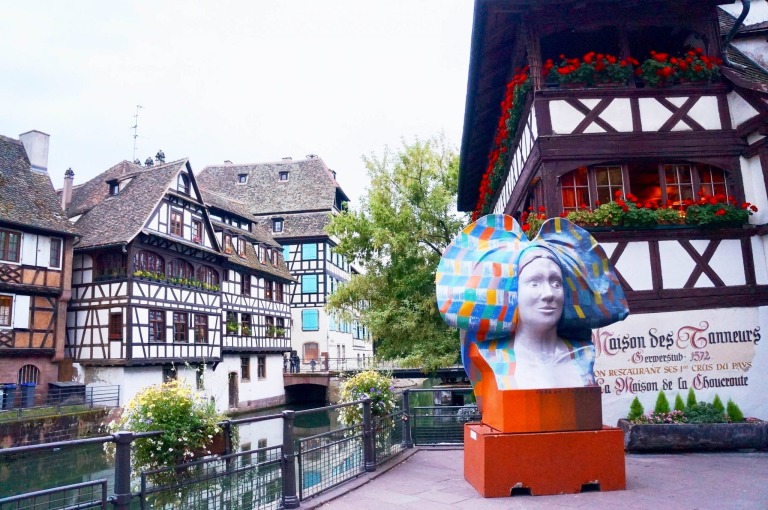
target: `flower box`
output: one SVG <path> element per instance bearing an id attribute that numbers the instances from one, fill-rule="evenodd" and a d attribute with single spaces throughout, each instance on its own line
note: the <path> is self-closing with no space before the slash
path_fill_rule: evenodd
<path id="1" fill-rule="evenodd" d="M 768 422 L 748 423 L 716 423 L 698 424 L 690 423 L 668 424 L 633 424 L 624 418 L 617 423 L 624 433 L 624 446 L 626 451 L 631 452 L 738 450 L 746 449 L 755 450 L 768 450 Z"/>

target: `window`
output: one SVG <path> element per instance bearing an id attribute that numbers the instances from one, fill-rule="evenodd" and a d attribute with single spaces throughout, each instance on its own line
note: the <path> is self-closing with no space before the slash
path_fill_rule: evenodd
<path id="1" fill-rule="evenodd" d="M 308 362 L 314 360 L 318 360 L 319 356 L 319 351 L 317 342 L 308 342 L 303 345 L 303 358 L 304 362 Z"/>
<path id="2" fill-rule="evenodd" d="M 203 243 L 203 225 L 201 221 L 192 219 L 192 228 L 193 242 L 201 244 Z"/>
<path id="3" fill-rule="evenodd" d="M 302 331 L 319 331 L 319 311 L 316 309 L 303 309 L 302 312 Z"/>
<path id="4" fill-rule="evenodd" d="M 283 219 L 281 218 L 273 218 L 272 223 L 272 231 L 277 233 L 282 232 L 283 232 Z"/>
<path id="5" fill-rule="evenodd" d="M 243 313 L 241 315 L 241 334 L 244 336 L 251 336 L 251 315 Z"/>
<path id="6" fill-rule="evenodd" d="M 172 381 L 177 379 L 177 372 L 174 365 L 163 365 L 162 370 L 162 378 L 164 382 Z"/>
<path id="7" fill-rule="evenodd" d="M 274 317 L 270 316 L 266 316 L 265 318 L 266 332 L 266 336 L 268 337 L 272 337 L 276 336 L 276 332 L 275 321 Z"/>
<path id="8" fill-rule="evenodd" d="M 602 203 L 607 203 L 613 200 L 617 191 L 623 192 L 623 182 L 622 167 L 619 165 L 611 166 L 598 166 L 594 167 L 597 195 L 597 199 Z M 587 204 L 591 206 L 593 204 Z"/>
<path id="9" fill-rule="evenodd" d="M 247 274 L 242 275 L 241 290 L 241 294 L 246 296 L 250 296 L 251 294 L 251 276 Z"/>
<path id="10" fill-rule="evenodd" d="M 317 293 L 317 275 L 301 275 L 300 280 L 301 278 L 301 293 Z"/>
<path id="11" fill-rule="evenodd" d="M 173 210 L 171 211 L 170 226 L 170 231 L 171 235 L 175 235 L 181 237 L 183 236 L 183 215 L 181 212 Z"/>
<path id="12" fill-rule="evenodd" d="M 270 280 L 266 279 L 264 280 L 265 284 L 265 294 L 264 296 L 266 300 L 274 300 L 274 284 L 276 283 Z"/>
<path id="13" fill-rule="evenodd" d="M 208 343 L 208 316 L 201 314 L 195 314 L 194 318 L 195 322 L 194 327 L 194 341 L 197 343 Z"/>
<path id="14" fill-rule="evenodd" d="M 13 300 L 12 296 L 4 295 L 0 295 L 0 326 L 12 326 L 12 316 Z"/>
<path id="15" fill-rule="evenodd" d="M 274 249 L 270 249 L 270 257 L 272 265 L 276 267 L 278 264 L 278 251 Z"/>
<path id="16" fill-rule="evenodd" d="M 310 243 L 308 244 L 302 244 L 302 260 L 317 260 L 317 243 Z"/>
<path id="17" fill-rule="evenodd" d="M 0 261 L 19 262 L 20 258 L 21 238 L 21 233 L 0 229 Z"/>
<path id="18" fill-rule="evenodd" d="M 730 197 L 726 183 L 726 179 L 724 171 L 710 166 L 706 166 L 698 170 L 700 181 L 699 191 L 708 196 L 722 195 L 729 199 Z"/>
<path id="19" fill-rule="evenodd" d="M 165 312 L 162 310 L 149 310 L 149 333 L 148 338 L 150 342 L 164 342 L 165 320 Z"/>
<path id="20" fill-rule="evenodd" d="M 95 256 L 94 262 L 93 277 L 95 281 L 114 278 L 126 277 L 126 256 L 118 252 L 112 252 L 110 253 L 102 253 Z M 136 271 L 140 268 L 136 266 Z"/>
<path id="21" fill-rule="evenodd" d="M 257 379 L 266 379 L 266 356 L 260 354 L 257 358 Z"/>
<path id="22" fill-rule="evenodd" d="M 259 450 L 257 453 L 257 462 L 262 463 L 266 462 L 267 458 L 267 451 L 265 450 L 267 447 L 267 438 L 262 438 L 257 441 L 257 447 Z"/>
<path id="23" fill-rule="evenodd" d="M 32 383 L 36 385 L 40 383 L 40 370 L 36 366 L 31 364 L 23 365 L 18 372 L 17 381 L 18 379 L 18 384 Z"/>
<path id="24" fill-rule="evenodd" d="M 114 196 L 119 194 L 119 184 L 117 180 L 107 181 L 108 186 L 108 190 L 110 195 Z"/>
<path id="25" fill-rule="evenodd" d="M 110 340 L 122 340 L 122 312 L 115 312 L 109 314 L 109 321 L 108 325 L 109 337 Z"/>
<path id="26" fill-rule="evenodd" d="M 187 279 L 192 279 L 194 276 L 194 269 L 191 263 L 188 262 L 181 259 L 174 259 L 169 263 L 168 272 L 168 278 Z"/>
<path id="27" fill-rule="evenodd" d="M 175 342 L 179 342 L 186 343 L 188 340 L 188 314 L 185 312 L 173 312 L 173 333 Z"/>
<path id="28" fill-rule="evenodd" d="M 134 255 L 134 270 L 140 270 L 164 274 L 165 272 L 164 260 L 157 254 L 149 251 L 140 251 Z"/>
<path id="29" fill-rule="evenodd" d="M 50 254 L 49 267 L 54 268 L 61 268 L 61 258 L 62 240 L 57 238 L 52 238 L 50 241 Z"/>
<path id="30" fill-rule="evenodd" d="M 280 317 L 276 319 L 276 336 L 279 337 L 284 337 L 285 335 L 285 319 L 281 317 Z"/>
<path id="31" fill-rule="evenodd" d="M 250 358 L 246 356 L 240 358 L 241 360 L 241 380 L 250 380 Z"/>
<path id="32" fill-rule="evenodd" d="M 279 180 L 282 181 L 288 181 L 289 172 L 287 171 L 280 171 L 279 174 Z"/>
<path id="33" fill-rule="evenodd" d="M 222 241 L 222 245 L 224 252 L 228 254 L 232 252 L 233 248 L 232 247 L 232 239 L 231 235 L 227 234 L 223 234 Z"/>
<path id="34" fill-rule="evenodd" d="M 197 271 L 197 279 L 201 282 L 210 285 L 219 285 L 219 276 L 217 271 L 213 268 L 209 266 L 200 266 Z"/>
<path id="35" fill-rule="evenodd" d="M 670 206 L 677 208 L 683 208 L 685 200 L 693 201 L 694 197 L 692 176 L 691 171 L 691 165 L 684 165 L 671 164 L 662 166 L 665 178 L 666 203 Z"/>
<path id="36" fill-rule="evenodd" d="M 591 206 L 592 202 L 590 201 L 588 179 L 588 172 L 587 167 L 582 167 L 561 177 L 561 189 L 563 204 L 563 211 L 572 211 Z"/>
<path id="37" fill-rule="evenodd" d="M 238 238 L 237 240 L 238 244 L 238 253 L 241 258 L 245 258 L 246 256 L 246 249 L 247 243 L 245 239 Z"/>
<path id="38" fill-rule="evenodd" d="M 281 283 L 275 282 L 275 301 L 279 302 L 283 302 L 284 297 L 283 294 L 283 284 Z"/>
<path id="39" fill-rule="evenodd" d="M 183 174 L 179 174 L 177 182 L 177 190 L 181 193 L 189 195 L 190 189 L 190 182 L 188 176 L 182 173 Z"/>
<path id="40" fill-rule="evenodd" d="M 249 174 L 238 174 L 238 182 L 239 184 L 243 184 L 247 183 L 248 175 Z"/>

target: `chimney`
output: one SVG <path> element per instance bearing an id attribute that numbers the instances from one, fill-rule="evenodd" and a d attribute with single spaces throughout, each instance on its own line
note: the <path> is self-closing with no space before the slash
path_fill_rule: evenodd
<path id="1" fill-rule="evenodd" d="M 23 145 L 32 168 L 35 171 L 47 173 L 49 142 L 49 135 L 36 130 L 33 130 L 22 134 L 18 136 Z"/>
<path id="2" fill-rule="evenodd" d="M 225 160 L 224 163 L 224 165 L 228 166 L 233 165 L 232 161 L 230 160 Z"/>
<path id="3" fill-rule="evenodd" d="M 62 193 L 62 209 L 66 210 L 69 205 L 71 201 L 74 176 L 74 171 L 70 168 L 65 171 L 64 177 L 64 181 Z"/>
<path id="4" fill-rule="evenodd" d="M 289 157 L 283 157 L 282 160 L 284 161 L 288 161 L 292 160 L 292 157 L 288 156 Z"/>

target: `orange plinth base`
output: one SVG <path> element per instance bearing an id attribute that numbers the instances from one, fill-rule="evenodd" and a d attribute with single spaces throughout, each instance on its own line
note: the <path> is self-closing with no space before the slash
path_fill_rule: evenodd
<path id="1" fill-rule="evenodd" d="M 601 491 L 623 490 L 626 486 L 623 434 L 621 429 L 605 427 L 600 430 L 532 433 L 500 433 L 483 424 L 466 424 L 464 432 L 464 477 L 483 497 L 509 497 L 513 488 L 528 488 L 532 495 L 544 495 L 580 493 L 584 484 L 598 484 Z"/>
<path id="2" fill-rule="evenodd" d="M 487 389 L 488 395 L 484 398 L 483 423 L 500 432 L 511 433 L 587 430 L 602 430 L 602 409 L 600 388 L 596 386 L 569 388 L 513 390 L 497 390 L 495 385 L 488 385 Z"/>

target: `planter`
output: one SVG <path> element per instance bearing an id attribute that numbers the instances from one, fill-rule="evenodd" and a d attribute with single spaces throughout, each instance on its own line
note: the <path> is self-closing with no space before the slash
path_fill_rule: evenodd
<path id="1" fill-rule="evenodd" d="M 752 423 L 678 424 L 631 424 L 628 420 L 622 419 L 618 423 L 624 434 L 624 446 L 626 451 L 633 452 L 739 450 L 743 449 L 768 450 L 768 422 Z"/>

